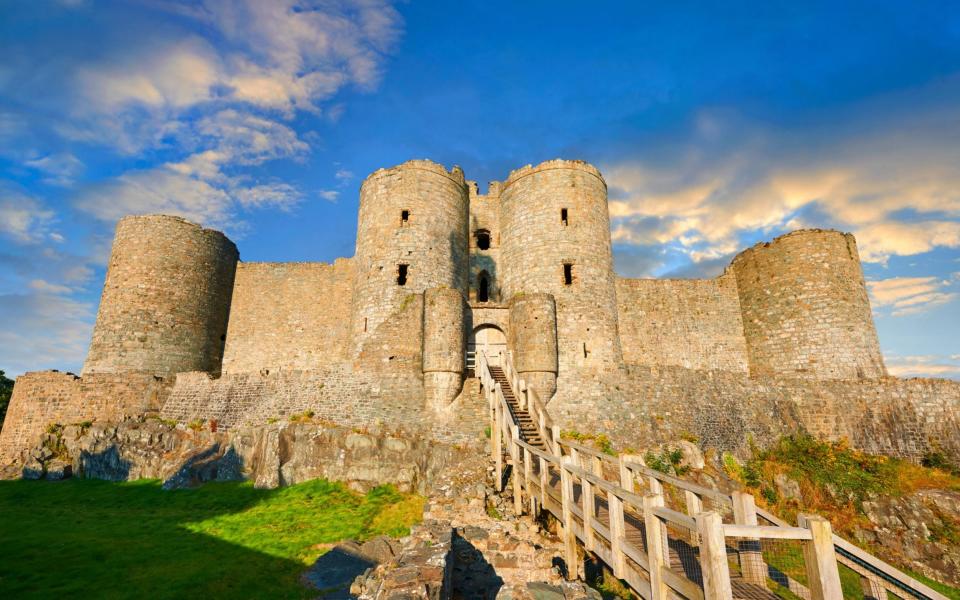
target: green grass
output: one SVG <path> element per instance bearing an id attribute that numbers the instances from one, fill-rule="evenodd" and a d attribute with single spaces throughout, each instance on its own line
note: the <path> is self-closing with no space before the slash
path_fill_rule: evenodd
<path id="1" fill-rule="evenodd" d="M 164 491 L 159 481 L 145 480 L 120 484 L 91 480 L 70 480 L 58 483 L 25 481 L 0 482 L 0 598 L 84 597 L 111 598 L 298 598 L 312 595 L 299 583 L 301 573 L 331 544 L 346 538 L 364 539 L 380 534 L 403 535 L 422 515 L 423 498 L 400 494 L 390 487 L 377 488 L 364 496 L 350 491 L 341 484 L 318 480 L 276 490 L 255 490 L 250 483 L 211 483 L 197 489 Z"/>

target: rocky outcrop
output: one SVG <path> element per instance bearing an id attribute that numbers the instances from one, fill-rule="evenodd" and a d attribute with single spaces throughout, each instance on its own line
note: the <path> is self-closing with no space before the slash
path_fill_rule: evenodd
<path id="1" fill-rule="evenodd" d="M 382 484 L 393 484 L 401 491 L 427 493 L 435 486 L 450 484 L 451 478 L 482 478 L 486 467 L 484 455 L 468 449 L 399 435 L 364 433 L 345 428 L 313 423 L 287 423 L 220 432 L 174 425 L 155 419 L 128 419 L 123 422 L 52 428 L 25 457 L 25 468 L 17 476 L 53 479 L 73 475 L 115 481 L 145 478 L 162 479 L 166 488 L 187 487 L 209 481 L 252 480 L 257 487 L 270 488 L 321 478 L 345 482 L 352 489 L 363 492 Z"/>
<path id="2" fill-rule="evenodd" d="M 900 497 L 877 497 L 872 500 L 863 502 L 863 509 L 873 528 L 858 528 L 855 532 L 857 541 L 879 549 L 879 556 L 888 556 L 926 576 L 955 586 L 960 585 L 960 504 L 960 491 L 926 490 Z"/>

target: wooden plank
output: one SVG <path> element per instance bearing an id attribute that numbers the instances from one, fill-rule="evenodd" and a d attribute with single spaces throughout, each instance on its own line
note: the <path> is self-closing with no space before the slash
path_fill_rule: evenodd
<path id="1" fill-rule="evenodd" d="M 495 487 L 498 492 L 502 491 L 502 475 L 503 471 L 502 454 L 502 436 L 501 427 L 502 419 L 501 410 L 501 405 L 498 401 L 494 406 L 495 413 L 492 433 L 493 437 L 493 456 L 495 463 Z"/>
<path id="2" fill-rule="evenodd" d="M 608 539 L 611 541 L 611 561 L 610 565 L 616 577 L 623 578 L 625 570 L 625 558 L 623 549 L 625 524 L 622 501 L 614 495 L 608 495 L 610 535 Z"/>
<path id="3" fill-rule="evenodd" d="M 704 594 L 700 587 L 691 581 L 675 573 L 665 566 L 661 570 L 661 577 L 666 584 L 684 597 L 693 600 L 705 600 Z"/>
<path id="4" fill-rule="evenodd" d="M 562 515 L 564 550 L 564 555 L 567 568 L 567 580 L 575 580 L 578 574 L 576 540 L 576 535 L 574 531 L 573 514 L 572 510 L 574 493 L 573 488 L 573 476 L 568 470 L 570 458 L 566 456 L 560 466 L 562 499 Z"/>
<path id="5" fill-rule="evenodd" d="M 625 543 L 622 547 L 623 552 L 625 556 L 643 568 L 645 572 L 649 572 L 649 565 L 648 556 L 643 551 L 640 546 L 629 543 Z"/>
<path id="6" fill-rule="evenodd" d="M 803 550 L 805 561 L 806 571 L 811 600 L 842 600 L 843 597 L 830 524 L 826 519 L 818 516 L 806 517 L 806 524 L 812 535 L 811 543 L 805 544 Z"/>
<path id="7" fill-rule="evenodd" d="M 852 556 L 880 572 L 900 582 L 933 600 L 948 600 L 947 597 L 888 564 L 838 536 L 833 535 L 833 541 L 835 548 Z"/>
<path id="8" fill-rule="evenodd" d="M 582 490 L 581 497 L 583 516 L 584 536 L 584 542 L 585 548 L 589 551 L 594 551 L 594 545 L 593 524 L 595 512 L 595 501 L 593 487 L 588 479 L 582 479 L 581 484 Z"/>
<path id="9" fill-rule="evenodd" d="M 682 526 L 694 530 L 696 529 L 696 523 L 694 519 L 677 511 L 660 506 L 654 509 L 655 515 L 670 523 Z"/>
<path id="10" fill-rule="evenodd" d="M 759 537 L 748 534 L 743 536 L 737 542 L 741 571 L 744 581 L 759 585 L 765 585 L 768 569 L 763 560 Z M 758 525 L 758 521 L 754 497 L 750 494 L 740 491 L 734 491 L 732 495 L 734 518 L 736 524 L 749 527 Z"/>
<path id="11" fill-rule="evenodd" d="M 732 590 L 726 552 L 725 536 L 721 516 L 715 512 L 701 512 L 696 517 L 696 530 L 701 540 L 700 549 L 700 563 L 704 586 L 704 594 L 708 600 L 732 600 Z"/>
<path id="12" fill-rule="evenodd" d="M 512 479 L 513 502 L 515 515 L 520 516 L 523 514 L 523 507 L 521 483 L 520 461 L 519 428 L 513 424 L 510 425 L 511 435 L 510 453 L 513 464 L 511 473 Z"/>
<path id="13" fill-rule="evenodd" d="M 812 535 L 808 529 L 795 527 L 755 526 L 732 524 L 724 524 L 723 529 L 726 537 L 770 539 L 799 540 L 812 540 Z"/>
<path id="14" fill-rule="evenodd" d="M 660 518 L 655 514 L 655 510 L 663 505 L 663 496 L 656 494 L 650 494 L 644 497 L 644 512 L 648 559 L 648 568 L 650 579 L 652 600 L 668 600 L 668 587 L 662 575 L 663 569 L 667 564 L 668 556 L 664 555 L 665 537 Z"/>

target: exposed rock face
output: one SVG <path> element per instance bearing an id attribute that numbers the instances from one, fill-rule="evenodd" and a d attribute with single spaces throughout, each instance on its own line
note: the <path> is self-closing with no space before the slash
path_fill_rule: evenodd
<path id="1" fill-rule="evenodd" d="M 870 529 L 861 529 L 856 532 L 858 540 L 883 549 L 881 556 L 895 557 L 915 570 L 929 577 L 953 585 L 960 585 L 960 491 L 927 490 L 903 497 L 882 497 L 863 503 L 864 512 L 874 527 Z"/>
<path id="2" fill-rule="evenodd" d="M 208 481 L 253 480 L 257 487 L 270 488 L 321 478 L 345 482 L 353 489 L 364 492 L 380 484 L 394 484 L 400 491 L 425 493 L 458 473 L 464 477 L 481 477 L 486 467 L 483 453 L 413 438 L 358 433 L 348 429 L 308 423 L 289 423 L 225 432 L 196 431 L 155 420 L 129 419 L 116 424 L 95 424 L 89 427 L 68 426 L 56 433 L 44 434 L 38 446 L 29 452 L 21 476 L 53 479 L 69 476 L 71 472 L 85 477 L 118 481 L 146 478 L 162 479 L 166 488 L 186 487 Z"/>

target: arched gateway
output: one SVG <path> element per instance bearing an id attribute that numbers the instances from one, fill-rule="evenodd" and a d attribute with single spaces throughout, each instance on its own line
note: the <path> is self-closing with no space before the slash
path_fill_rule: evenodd
<path id="1" fill-rule="evenodd" d="M 491 364 L 499 364 L 494 357 L 498 356 L 501 351 L 506 351 L 507 345 L 506 337 L 503 331 L 497 326 L 490 324 L 482 324 L 474 328 L 469 337 L 467 347 L 467 369 L 471 370 L 475 368 L 477 352 L 481 351 L 486 352 L 487 356 L 491 358 Z"/>

